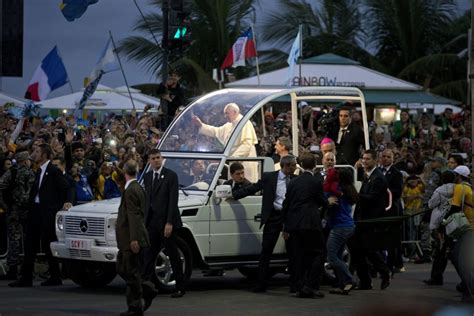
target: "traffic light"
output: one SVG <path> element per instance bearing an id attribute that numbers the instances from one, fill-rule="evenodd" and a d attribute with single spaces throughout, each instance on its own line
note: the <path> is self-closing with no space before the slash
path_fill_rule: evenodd
<path id="1" fill-rule="evenodd" d="M 170 6 L 168 22 L 168 49 L 173 50 L 179 48 L 182 50 L 189 44 L 191 37 L 190 30 L 191 22 L 190 15 L 190 11 L 185 0 L 175 0 L 170 2 Z"/>

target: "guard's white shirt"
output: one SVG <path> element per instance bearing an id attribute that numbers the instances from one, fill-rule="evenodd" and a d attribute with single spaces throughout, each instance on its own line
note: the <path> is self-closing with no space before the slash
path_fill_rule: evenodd
<path id="1" fill-rule="evenodd" d="M 344 127 L 346 128 L 340 128 L 338 134 L 338 138 L 337 143 L 339 144 L 341 141 L 343 133 L 344 130 L 347 135 L 348 131 L 348 126 Z"/>
<path id="2" fill-rule="evenodd" d="M 287 191 L 286 182 L 287 176 L 280 170 L 278 174 L 277 186 L 276 190 L 275 199 L 273 203 L 274 208 L 277 210 L 281 210 L 283 206 L 282 205 L 286 195 L 286 189 Z"/>
<path id="3" fill-rule="evenodd" d="M 134 178 L 129 180 L 128 180 L 125 185 L 125 191 L 127 189 L 130 184 L 134 181 L 136 181 L 136 178 Z"/>
<path id="4" fill-rule="evenodd" d="M 40 166 L 41 172 L 38 187 L 37 193 L 35 197 L 35 203 L 40 203 L 39 190 L 41 187 L 42 181 L 47 168 L 49 163 L 50 163 L 50 160 L 48 160 Z"/>

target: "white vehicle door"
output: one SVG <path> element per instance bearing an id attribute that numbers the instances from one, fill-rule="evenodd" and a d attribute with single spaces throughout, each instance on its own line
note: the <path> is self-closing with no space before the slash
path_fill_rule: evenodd
<path id="1" fill-rule="evenodd" d="M 211 256 L 255 255 L 260 254 L 262 230 L 259 229 L 260 223 L 261 196 L 249 196 L 237 201 L 230 199 L 214 199 L 211 206 L 210 223 L 210 248 Z"/>
<path id="2" fill-rule="evenodd" d="M 231 198 L 223 199 L 214 197 L 210 199 L 211 210 L 210 215 L 210 250 L 211 256 L 259 255 L 261 250 L 261 243 L 263 230 L 260 229 L 260 218 L 262 198 L 261 193 L 257 193 L 256 195 L 248 196 L 239 200 L 235 200 Z M 262 169 L 260 167 L 261 161 L 254 163 L 259 165 L 258 171 Z M 220 179 L 221 184 L 226 179 Z M 228 179 L 231 179 L 229 174 Z"/>

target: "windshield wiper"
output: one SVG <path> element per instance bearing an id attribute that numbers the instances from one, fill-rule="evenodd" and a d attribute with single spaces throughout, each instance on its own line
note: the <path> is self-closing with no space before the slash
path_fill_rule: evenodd
<path id="1" fill-rule="evenodd" d="M 178 186 L 181 191 L 182 191 L 185 196 L 189 196 L 189 195 L 183 188 L 187 186 L 180 184 Z"/>

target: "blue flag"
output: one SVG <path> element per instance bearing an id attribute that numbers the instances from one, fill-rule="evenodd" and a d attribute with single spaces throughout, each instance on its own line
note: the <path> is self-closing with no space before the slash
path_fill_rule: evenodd
<path id="1" fill-rule="evenodd" d="M 96 90 L 100 80 L 104 72 L 101 71 L 97 77 L 91 82 L 90 82 L 84 90 L 83 96 L 81 98 L 77 106 L 76 107 L 74 114 L 75 117 L 82 117 L 81 113 L 90 97 L 93 95 Z"/>
<path id="2" fill-rule="evenodd" d="M 84 14 L 87 9 L 89 5 L 94 4 L 98 2 L 98 0 L 63 0 L 60 5 L 60 8 L 63 14 L 67 21 L 71 22 L 79 18 Z"/>
<path id="3" fill-rule="evenodd" d="M 301 54 L 301 41 L 300 39 L 301 35 L 299 31 L 292 46 L 288 57 L 287 62 L 289 66 L 288 71 L 287 86 L 291 86 L 294 73 L 294 66 L 297 64 L 298 58 Z"/>
<path id="4" fill-rule="evenodd" d="M 109 38 L 106 45 L 101 53 L 95 66 L 89 78 L 90 81 L 94 81 L 100 73 L 108 73 L 113 71 L 120 70 L 120 66 L 115 55 L 114 49 L 111 38 Z"/>

